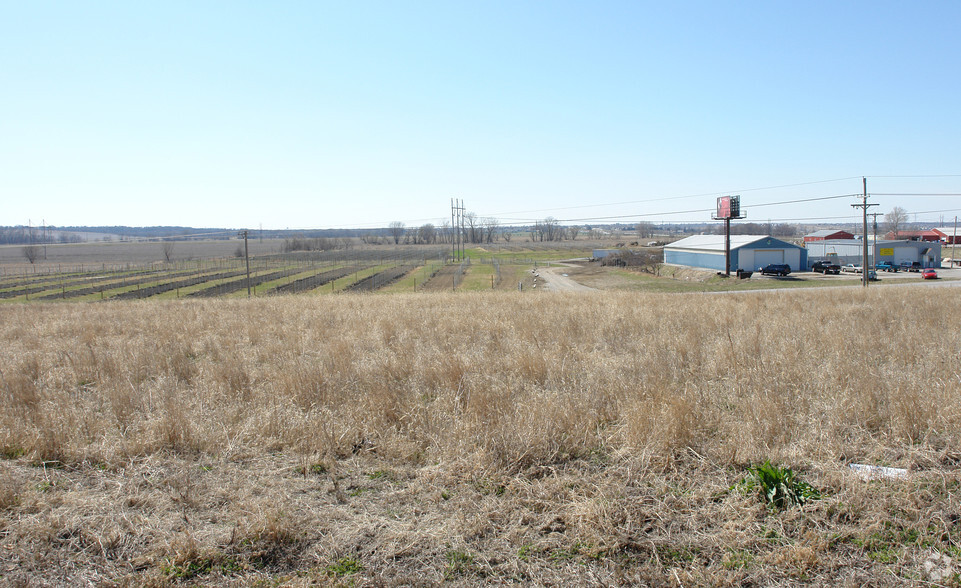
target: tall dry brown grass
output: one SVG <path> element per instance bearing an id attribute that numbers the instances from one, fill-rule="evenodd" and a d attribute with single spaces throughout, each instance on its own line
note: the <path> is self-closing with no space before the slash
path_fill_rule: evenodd
<path id="1" fill-rule="evenodd" d="M 376 554 L 380 567 L 414 552 L 447 562 L 444 579 L 471 582 L 508 564 L 450 556 L 479 544 L 516 554 L 537 522 L 547 553 L 565 530 L 576 527 L 581 541 L 606 551 L 651 549 L 652 579 L 665 570 L 660 544 L 647 547 L 636 535 L 646 528 L 686 534 L 720 516 L 713 494 L 731 483 L 698 475 L 704 467 L 714 476 L 765 460 L 793 465 L 841 488 L 854 488 L 837 473 L 848 461 L 954 471 L 961 458 L 961 331 L 955 325 L 961 306 L 954 289 L 877 288 L 811 292 L 722 295 L 643 295 L 619 293 L 580 295 L 450 294 L 56 305 L 0 306 L 2 396 L 0 400 L 0 450 L 8 462 L 50 468 L 112 472 L 123 490 L 102 489 L 136 511 L 158 507 L 157 488 L 163 488 L 168 523 L 129 523 L 100 511 L 96 532 L 74 519 L 47 524 L 78 527 L 94 537 L 80 547 L 111 557 L 151 557 L 173 570 L 183 561 L 223 562 L 229 545 L 251 561 L 335 561 L 346 552 L 332 544 L 307 554 L 290 548 L 325 525 L 313 512 L 292 513 L 289 493 L 277 502 L 243 484 L 244 475 L 260 484 L 275 478 L 247 465 L 282 455 L 301 465 L 306 489 L 314 466 L 330 481 L 329 508 L 340 509 L 366 487 L 349 488 L 351 456 L 373 456 L 394 471 L 383 483 L 443 508 L 441 481 L 474 487 L 482 514 L 430 517 L 438 527 L 404 549 L 412 530 L 384 518 Z M 792 543 L 768 554 L 800 574 L 815 575 L 829 545 L 823 535 L 797 521 L 787 523 L 815 538 Z M 751 540 L 719 530 L 710 541 L 719 546 L 711 565 L 744 581 L 740 552 L 753 549 Z M 236 500 L 246 505 L 232 514 L 230 538 L 202 537 L 195 511 Z M 44 497 L 21 483 L 6 481 L 0 487 L 0 509 L 43 511 Z M 529 580 L 551 584 L 581 577 L 579 570 L 547 567 Z M 212 488 L 195 464 L 221 463 L 228 488 Z M 58 541 L 61 531 L 29 532 L 17 527 L 23 541 Z M 916 506 L 915 524 L 932 526 L 932 506 Z M 683 583 L 700 582 L 686 555 L 680 561 Z M 867 497 L 853 490 L 842 507 L 851 515 Z M 520 501 L 510 508 L 491 502 L 505 490 Z M 675 526 L 660 519 L 673 511 L 689 518 Z M 129 542 L 124 525 L 151 539 Z M 514 523 L 503 519 L 511 508 L 523 510 Z M 168 460 L 195 465 L 174 472 Z M 400 490 L 402 471 L 416 471 Z M 419 508 L 403 497 L 401 512 Z M 529 565 L 515 558 L 511 574 Z M 295 482 L 278 480 L 275 492 Z"/>
<path id="2" fill-rule="evenodd" d="M 918 445 L 947 450 L 961 423 L 958 370 L 959 329 L 944 328 L 957 304 L 952 291 L 854 291 L 728 296 L 642 296 L 623 294 L 535 297 L 449 295 L 380 297 L 115 305 L 7 306 L 0 309 L 4 344 L 0 447 L 5 454 L 23 454 L 40 461 L 116 463 L 161 451 L 234 455 L 266 450 L 342 456 L 360 445 L 413 462 L 464 460 L 487 467 L 515 469 L 597 452 L 626 452 L 648 464 L 663 465 L 688 447 L 723 462 L 746 462 L 761 458 L 816 461 L 848 456 L 877 460 L 881 447 Z"/>

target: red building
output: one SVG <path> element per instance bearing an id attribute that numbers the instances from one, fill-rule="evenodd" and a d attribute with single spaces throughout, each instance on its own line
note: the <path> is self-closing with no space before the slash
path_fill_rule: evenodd
<path id="1" fill-rule="evenodd" d="M 829 240 L 848 239 L 854 239 L 854 235 L 846 231 L 840 230 L 824 229 L 826 230 L 820 230 L 804 236 L 804 242 L 809 242 Z"/>
<path id="2" fill-rule="evenodd" d="M 939 235 L 939 239 L 942 243 L 951 244 L 961 243 L 961 227 L 955 229 L 955 227 L 938 227 L 931 230 Z"/>
<path id="3" fill-rule="evenodd" d="M 928 230 L 912 231 L 902 230 L 896 232 L 892 231 L 887 233 L 885 238 L 889 240 L 902 240 L 925 241 L 936 242 L 941 240 L 942 236 L 934 230 Z"/>

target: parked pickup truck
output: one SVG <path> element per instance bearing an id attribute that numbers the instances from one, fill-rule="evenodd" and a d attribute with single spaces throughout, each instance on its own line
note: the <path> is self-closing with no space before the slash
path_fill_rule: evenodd
<path id="1" fill-rule="evenodd" d="M 920 262 L 914 261 L 916 262 L 910 262 L 904 261 L 900 265 L 902 271 L 916 272 L 920 272 L 922 268 Z"/>
<path id="2" fill-rule="evenodd" d="M 843 266 L 840 271 L 850 273 L 861 273 L 863 268 L 859 265 L 851 264 L 847 264 Z"/>
<path id="3" fill-rule="evenodd" d="M 895 272 L 895 274 L 898 270 L 898 266 L 893 263 L 889 261 L 876 262 L 875 269 L 880 271 Z"/>
<path id="4" fill-rule="evenodd" d="M 814 263 L 811 271 L 824 274 L 839 274 L 842 267 L 838 264 L 835 264 L 828 261 L 819 261 Z"/>
<path id="5" fill-rule="evenodd" d="M 770 264 L 760 269 L 761 275 L 769 275 L 786 276 L 790 274 L 791 270 L 790 266 L 786 264 Z"/>

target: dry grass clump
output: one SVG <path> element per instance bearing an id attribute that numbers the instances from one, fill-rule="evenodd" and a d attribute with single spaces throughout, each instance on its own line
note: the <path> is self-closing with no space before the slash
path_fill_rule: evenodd
<path id="1" fill-rule="evenodd" d="M 950 289 L 884 289 L 726 295 L 645 295 L 614 293 L 584 295 L 446 294 L 73 305 L 6 305 L 0 311 L 5 352 L 0 358 L 0 546 L 1 580 L 36 577 L 53 584 L 83 582 L 232 584 L 238 582 L 397 584 L 511 582 L 543 584 L 586 583 L 763 584 L 927 581 L 926 557 L 960 555 L 961 332 L 943 326 L 961 305 Z M 767 460 L 792 466 L 824 495 L 801 508 L 775 512 L 736 487 L 747 466 Z M 851 462 L 909 468 L 911 480 L 865 483 L 845 468 Z"/>

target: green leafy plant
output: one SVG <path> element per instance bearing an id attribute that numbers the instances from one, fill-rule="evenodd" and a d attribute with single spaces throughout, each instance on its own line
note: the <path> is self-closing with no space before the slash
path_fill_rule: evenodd
<path id="1" fill-rule="evenodd" d="M 357 560 L 350 557 L 344 557 L 339 559 L 334 563 L 327 566 L 326 571 L 330 574 L 340 577 L 358 573 L 364 570 L 364 566 Z"/>
<path id="2" fill-rule="evenodd" d="M 467 575 L 472 569 L 474 565 L 474 556 L 466 552 L 455 550 L 449 550 L 445 556 L 447 563 L 445 574 L 445 578 L 449 580 L 459 576 Z"/>
<path id="3" fill-rule="evenodd" d="M 748 492 L 757 492 L 762 501 L 774 508 L 783 509 L 793 506 L 803 506 L 807 501 L 820 499 L 820 492 L 806 482 L 802 481 L 790 468 L 777 466 L 766 461 L 762 464 L 748 468 L 748 475 L 742 480 L 741 485 Z"/>

